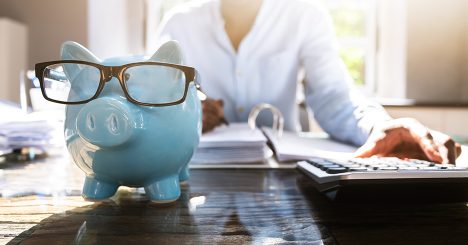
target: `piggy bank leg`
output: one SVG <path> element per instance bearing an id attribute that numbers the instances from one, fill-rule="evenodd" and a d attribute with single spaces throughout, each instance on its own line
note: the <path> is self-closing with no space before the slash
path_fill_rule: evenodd
<path id="1" fill-rule="evenodd" d="M 167 203 L 172 202 L 177 200 L 180 195 L 179 175 L 175 175 L 161 180 L 156 181 L 147 186 L 145 186 L 145 190 L 146 194 L 152 202 L 159 203 Z"/>
<path id="2" fill-rule="evenodd" d="M 118 185 L 111 183 L 98 180 L 92 177 L 87 176 L 84 184 L 82 196 L 86 199 L 92 201 L 97 201 L 109 198 L 113 196 L 117 190 L 118 186 Z"/>
<path id="3" fill-rule="evenodd" d="M 181 172 L 179 174 L 179 180 L 181 183 L 182 184 L 186 183 L 188 179 L 190 174 L 189 173 L 189 168 L 188 164 L 183 168 L 182 168 Z"/>

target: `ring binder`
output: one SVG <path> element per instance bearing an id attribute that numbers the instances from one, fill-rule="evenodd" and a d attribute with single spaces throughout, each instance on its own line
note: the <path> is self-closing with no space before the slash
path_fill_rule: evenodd
<path id="1" fill-rule="evenodd" d="M 251 129 L 255 129 L 256 127 L 256 120 L 260 112 L 265 109 L 269 109 L 272 112 L 273 116 L 273 130 L 275 130 L 275 132 L 278 138 L 281 138 L 283 133 L 284 125 L 284 118 L 280 110 L 274 106 L 270 104 L 266 103 L 261 103 L 252 108 L 251 112 L 249 114 L 248 120 L 248 124 Z"/>

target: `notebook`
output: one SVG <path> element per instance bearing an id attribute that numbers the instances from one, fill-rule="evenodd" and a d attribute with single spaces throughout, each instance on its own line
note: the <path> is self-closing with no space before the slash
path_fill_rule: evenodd
<path id="1" fill-rule="evenodd" d="M 323 158 L 332 157 L 336 159 L 347 159 L 352 158 L 353 153 L 358 149 L 354 146 L 349 145 L 332 140 L 325 134 L 301 133 L 290 132 L 284 131 L 280 138 L 272 128 L 263 127 L 262 130 L 268 139 L 275 153 L 277 160 L 281 162 L 286 161 L 303 160 L 315 157 L 319 157 Z"/>

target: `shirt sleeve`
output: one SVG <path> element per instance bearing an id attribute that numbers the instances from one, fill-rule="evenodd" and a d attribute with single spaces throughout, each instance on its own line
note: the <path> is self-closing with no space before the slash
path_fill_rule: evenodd
<path id="1" fill-rule="evenodd" d="M 342 60 L 339 55 L 337 44 L 330 17 L 325 10 L 320 9 L 307 15 L 302 24 L 302 33 L 307 33 L 304 37 L 300 52 L 300 58 L 306 72 L 306 84 L 305 88 L 307 104 L 312 108 L 315 118 L 319 124 L 332 138 L 357 145 L 362 145 L 367 139 L 373 127 L 378 122 L 392 119 L 386 112 L 381 105 L 366 98 L 352 87 L 352 80 Z"/>

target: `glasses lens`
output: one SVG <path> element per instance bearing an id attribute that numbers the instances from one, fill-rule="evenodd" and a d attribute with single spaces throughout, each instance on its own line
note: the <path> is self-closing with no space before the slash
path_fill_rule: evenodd
<path id="1" fill-rule="evenodd" d="M 64 64 L 56 64 L 47 66 L 44 71 L 43 76 L 43 85 L 46 96 L 51 99 L 63 102 L 78 102 L 90 99 L 95 95 L 98 89 L 100 81 L 100 70 L 93 66 L 82 64 L 62 63 Z"/>
<path id="2" fill-rule="evenodd" d="M 154 65 L 142 65 L 138 66 L 134 66 L 126 69 L 124 76 L 125 83 L 129 94 L 133 99 L 142 103 L 157 104 L 161 104 L 177 102 L 183 98 L 185 91 L 185 74 L 182 70 L 175 68 L 166 66 Z"/>

